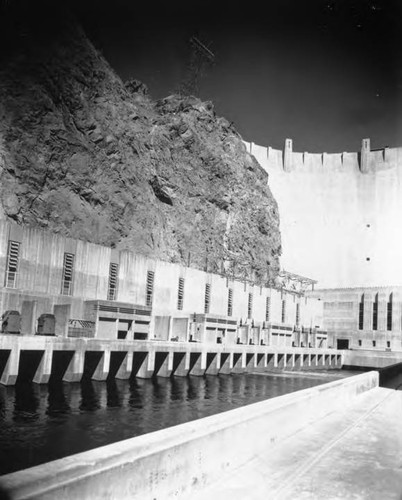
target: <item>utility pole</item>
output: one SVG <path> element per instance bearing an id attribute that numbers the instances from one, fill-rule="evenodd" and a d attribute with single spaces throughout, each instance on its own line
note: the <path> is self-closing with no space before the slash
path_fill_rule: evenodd
<path id="1" fill-rule="evenodd" d="M 215 55 L 207 46 L 196 37 L 192 36 L 189 40 L 191 50 L 189 63 L 187 63 L 186 76 L 180 87 L 179 93 L 182 95 L 192 95 L 197 96 L 199 92 L 199 81 L 204 74 L 207 68 L 211 66 L 215 61 Z"/>

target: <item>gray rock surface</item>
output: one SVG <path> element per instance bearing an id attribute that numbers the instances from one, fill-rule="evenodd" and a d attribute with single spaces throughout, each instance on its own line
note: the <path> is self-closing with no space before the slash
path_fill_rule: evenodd
<path id="1" fill-rule="evenodd" d="M 189 265 L 201 269 L 251 277 L 261 283 L 278 273 L 281 248 L 277 205 L 267 184 L 268 177 L 253 157 L 247 153 L 239 135 L 226 119 L 217 117 L 212 104 L 193 97 L 170 96 L 157 102 L 152 101 L 145 85 L 135 80 L 123 83 L 78 25 L 66 19 L 44 36 L 39 36 L 34 27 L 20 26 L 12 36 L 18 37 L 14 50 L 4 54 L 0 67 L 0 215 L 26 225 L 45 228 L 64 235 Z"/>

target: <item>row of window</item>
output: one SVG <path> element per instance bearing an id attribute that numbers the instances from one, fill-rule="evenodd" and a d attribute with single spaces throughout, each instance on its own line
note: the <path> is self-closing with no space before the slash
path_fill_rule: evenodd
<path id="1" fill-rule="evenodd" d="M 8 250 L 5 286 L 9 288 L 16 288 L 19 263 L 20 243 L 10 240 Z M 62 274 L 61 295 L 73 295 L 74 267 L 75 255 L 71 253 L 64 253 Z M 118 284 L 118 275 L 119 265 L 116 263 L 110 263 L 108 281 L 108 285 L 107 300 L 117 300 Z M 146 286 L 146 306 L 152 306 L 154 289 L 154 283 L 155 275 L 154 271 L 147 271 Z M 185 280 L 181 276 L 178 281 L 177 306 L 177 310 L 182 310 L 184 301 L 184 292 Z M 211 284 L 207 283 L 205 286 L 204 309 L 204 313 L 208 314 L 210 312 L 211 296 Z M 233 288 L 228 288 L 227 316 L 232 316 L 233 312 Z M 248 293 L 248 302 L 247 315 L 248 319 L 252 319 L 253 313 L 253 293 Z M 266 302 L 265 321 L 269 322 L 271 313 L 271 301 L 270 297 L 266 297 Z M 286 315 L 286 300 L 282 299 L 281 323 L 285 323 Z M 300 322 L 300 304 L 296 304 L 296 325 L 298 326 Z"/>
<path id="2" fill-rule="evenodd" d="M 21 244 L 19 242 L 9 241 L 6 264 L 5 287 L 10 288 L 16 288 L 19 269 L 20 251 Z M 60 293 L 63 295 L 73 295 L 74 271 L 75 254 L 65 252 L 63 257 L 62 280 Z M 109 270 L 108 285 L 107 300 L 116 300 L 117 296 L 118 282 L 118 264 L 114 263 L 110 263 Z"/>
<path id="3" fill-rule="evenodd" d="M 391 343 L 392 342 L 388 341 L 385 343 L 387 344 L 387 348 L 390 348 L 391 347 Z M 376 340 L 373 340 L 372 343 L 372 347 L 376 347 Z M 358 343 L 359 347 L 362 347 L 362 340 L 358 340 Z"/>
<path id="4" fill-rule="evenodd" d="M 375 299 L 373 303 L 372 314 L 372 329 L 377 331 L 378 327 L 378 294 L 376 294 Z M 387 305 L 387 330 L 390 331 L 392 330 L 392 322 L 393 308 L 392 293 L 391 293 L 388 300 Z M 361 297 L 359 304 L 359 322 L 358 326 L 359 330 L 364 330 L 364 318 L 365 314 L 364 299 L 364 293 Z"/>

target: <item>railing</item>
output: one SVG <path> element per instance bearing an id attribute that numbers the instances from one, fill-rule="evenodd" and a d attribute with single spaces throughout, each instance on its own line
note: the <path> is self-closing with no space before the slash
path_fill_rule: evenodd
<path id="1" fill-rule="evenodd" d="M 62 281 L 61 294 L 64 295 L 71 296 L 72 294 L 72 292 L 73 282 L 69 280 L 64 280 Z"/>
<path id="2" fill-rule="evenodd" d="M 17 283 L 17 279 L 18 273 L 15 271 L 6 271 L 5 283 L 5 287 L 10 288 L 14 288 L 15 290 Z"/>
<path id="3" fill-rule="evenodd" d="M 95 335 L 95 322 L 86 320 L 73 319 L 69 319 L 68 324 L 68 337 L 80 337 L 93 338 Z"/>

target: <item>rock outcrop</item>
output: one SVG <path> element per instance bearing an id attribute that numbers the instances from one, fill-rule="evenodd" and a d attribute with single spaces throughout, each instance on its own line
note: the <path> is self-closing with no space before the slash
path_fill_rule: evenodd
<path id="1" fill-rule="evenodd" d="M 260 282 L 277 275 L 281 249 L 277 205 L 267 184 L 267 176 L 253 157 L 247 153 L 239 135 L 226 119 L 217 117 L 212 104 L 193 97 L 170 96 L 156 103 L 151 99 L 144 84 L 134 80 L 124 84 L 90 42 L 81 28 L 66 15 L 62 21 L 52 20 L 51 29 L 43 31 L 43 23 L 32 23 L 32 16 L 20 19 L 15 29 L 7 32 L 7 43 L 13 50 L 3 51 L 0 72 L 0 216 L 25 224 L 45 228 L 69 236 L 121 249 L 125 249 L 211 271 L 251 277 Z"/>

